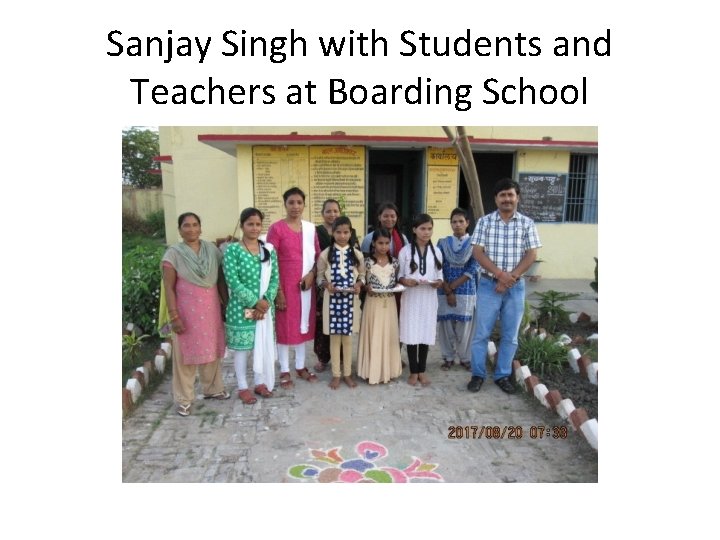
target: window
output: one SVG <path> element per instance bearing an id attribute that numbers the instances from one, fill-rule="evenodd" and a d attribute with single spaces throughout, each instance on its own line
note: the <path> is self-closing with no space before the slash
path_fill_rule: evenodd
<path id="1" fill-rule="evenodd" d="M 565 222 L 597 223 L 597 209 L 598 205 L 597 196 L 598 163 L 596 154 L 571 154 L 565 205 Z"/>

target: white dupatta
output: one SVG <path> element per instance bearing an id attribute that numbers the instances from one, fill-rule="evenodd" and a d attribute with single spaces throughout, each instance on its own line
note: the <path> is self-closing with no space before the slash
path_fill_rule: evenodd
<path id="1" fill-rule="evenodd" d="M 315 241 L 316 229 L 314 223 L 302 220 L 302 227 L 303 256 L 302 267 L 302 275 L 303 277 L 312 270 L 315 262 Z M 313 310 L 314 306 L 311 306 L 312 294 L 312 287 L 300 293 L 301 302 L 300 332 L 305 335 L 309 330 L 310 315 Z"/>
<path id="2" fill-rule="evenodd" d="M 254 373 L 261 374 L 268 390 L 272 391 L 274 387 L 275 377 L 275 362 L 276 352 L 274 334 L 274 324 L 271 307 L 267 312 L 264 319 L 256 321 L 253 355 L 253 369 Z M 260 286 L 260 299 L 266 293 L 269 286 L 271 274 L 272 259 L 270 256 L 266 262 L 261 263 Z M 273 245 L 265 242 L 264 246 L 271 254 L 274 249 Z"/>

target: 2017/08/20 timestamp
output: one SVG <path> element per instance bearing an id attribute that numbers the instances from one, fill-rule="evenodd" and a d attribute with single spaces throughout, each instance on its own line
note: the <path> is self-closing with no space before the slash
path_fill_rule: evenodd
<path id="1" fill-rule="evenodd" d="M 448 427 L 448 433 L 447 438 L 450 439 L 521 439 L 527 434 L 532 439 L 552 438 L 553 439 L 566 439 L 568 435 L 568 430 L 567 426 L 556 426 L 534 425 L 526 430 L 521 426 L 477 425 L 452 425 Z"/>

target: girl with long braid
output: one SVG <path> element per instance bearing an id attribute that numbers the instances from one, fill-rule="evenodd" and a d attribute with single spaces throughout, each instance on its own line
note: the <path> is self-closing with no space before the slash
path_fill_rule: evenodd
<path id="1" fill-rule="evenodd" d="M 400 314 L 400 341 L 406 345 L 410 370 L 409 384 L 415 386 L 418 381 L 424 386 L 430 385 L 430 381 L 425 374 L 429 346 L 435 343 L 438 302 L 436 289 L 443 285 L 442 252 L 432 245 L 433 219 L 427 214 L 419 214 L 413 221 L 412 227 L 413 235 L 411 243 L 403 247 L 399 254 L 399 282 L 407 288 L 402 294 Z"/>

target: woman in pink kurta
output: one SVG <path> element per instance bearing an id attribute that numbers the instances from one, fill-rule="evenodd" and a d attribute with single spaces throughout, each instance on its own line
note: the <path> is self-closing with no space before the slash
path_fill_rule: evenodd
<path id="1" fill-rule="evenodd" d="M 194 391 L 196 371 L 198 371 L 205 398 L 227 399 L 231 396 L 225 391 L 222 379 L 221 366 L 225 348 L 225 335 L 222 321 L 218 284 L 224 284 L 221 269 L 223 256 L 214 244 L 200 239 L 201 229 L 200 217 L 189 211 L 178 218 L 179 231 L 183 241 L 168 248 L 162 260 L 163 279 L 169 318 L 172 330 L 173 356 L 173 392 L 179 416 L 188 416 L 195 397 Z"/>
<path id="2" fill-rule="evenodd" d="M 224 325 L 221 318 L 221 309 L 217 286 L 206 288 L 196 285 L 184 279 L 178 274 L 176 278 L 175 287 L 177 314 L 183 322 L 185 330 L 182 334 L 176 334 L 179 345 L 178 352 L 182 359 L 184 365 L 200 365 L 214 362 L 223 357 L 225 350 L 225 342 Z M 174 268 L 167 260 L 163 262 L 163 269 Z M 212 248 L 218 249 L 212 244 Z"/>
<path id="3" fill-rule="evenodd" d="M 317 377 L 305 367 L 305 343 L 315 338 L 315 263 L 320 251 L 315 226 L 311 223 L 301 219 L 305 206 L 305 193 L 298 188 L 291 188 L 283 194 L 287 217 L 272 224 L 268 230 L 267 241 L 274 246 L 277 254 L 280 279 L 280 285 L 276 299 L 276 337 L 281 371 L 280 383 L 283 388 L 288 388 L 293 385 L 289 371 L 289 351 L 292 346 L 295 353 L 295 365 L 297 376 L 311 382 L 317 381 Z"/>

